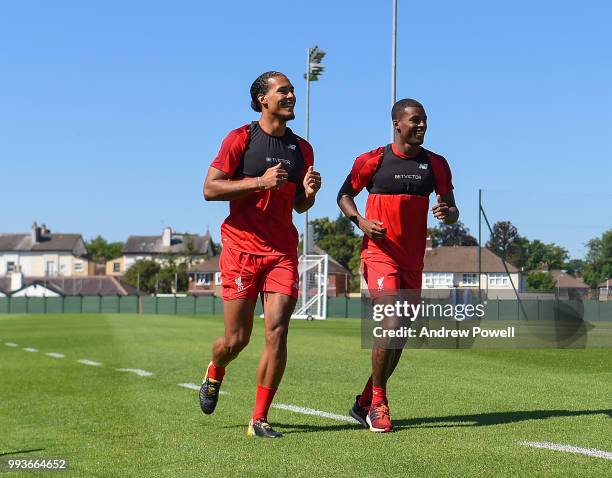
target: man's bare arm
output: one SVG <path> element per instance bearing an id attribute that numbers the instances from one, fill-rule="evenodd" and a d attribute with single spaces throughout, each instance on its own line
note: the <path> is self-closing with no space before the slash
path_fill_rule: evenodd
<path id="1" fill-rule="evenodd" d="M 208 201 L 217 201 L 239 199 L 259 190 L 275 189 L 283 185 L 288 180 L 288 175 L 280 163 L 270 168 L 260 177 L 254 177 L 232 180 L 228 174 L 213 167 L 210 167 L 204 183 L 203 190 L 204 198 Z"/>
<path id="2" fill-rule="evenodd" d="M 432 211 L 435 217 L 448 225 L 456 223 L 459 217 L 459 211 L 456 205 L 453 191 L 452 190 L 448 193 L 443 195 L 436 195 L 437 203 L 432 207 Z"/>
<path id="3" fill-rule="evenodd" d="M 294 208 L 297 213 L 302 213 L 311 208 L 315 201 L 316 194 L 320 189 L 322 184 L 322 180 L 319 172 L 316 172 L 312 166 L 310 166 L 303 180 L 303 190 L 297 193 L 294 202 Z"/>
<path id="4" fill-rule="evenodd" d="M 386 229 L 381 221 L 374 220 L 369 220 L 363 217 L 359 212 L 355 203 L 354 198 L 358 193 L 352 188 L 351 183 L 350 176 L 349 174 L 338 193 L 337 202 L 342 212 L 361 230 L 370 238 L 375 240 L 384 238 L 386 234 Z"/>

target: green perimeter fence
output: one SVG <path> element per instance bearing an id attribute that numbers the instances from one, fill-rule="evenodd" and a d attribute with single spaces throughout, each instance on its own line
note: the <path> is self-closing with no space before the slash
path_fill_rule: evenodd
<path id="1" fill-rule="evenodd" d="M 223 303 L 220 298 L 212 296 L 163 297 L 147 296 L 69 296 L 65 297 L 0 297 L 0 314 L 61 313 L 110 313 L 182 315 L 221 315 L 223 311 Z M 485 319 L 504 320 L 514 320 L 527 318 L 531 320 L 548 320 L 556 318 L 560 306 L 576 308 L 586 321 L 612 321 L 612 300 L 607 302 L 594 300 L 579 301 L 545 300 L 523 300 L 522 305 L 516 300 L 488 300 Z M 361 318 L 362 302 L 360 298 L 338 297 L 330 297 L 327 301 L 328 317 L 345 318 Z M 261 302 L 257 301 L 256 314 L 262 314 Z"/>

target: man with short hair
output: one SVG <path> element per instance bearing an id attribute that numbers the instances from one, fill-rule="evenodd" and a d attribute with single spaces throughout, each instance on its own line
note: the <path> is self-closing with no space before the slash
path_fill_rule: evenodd
<path id="1" fill-rule="evenodd" d="M 267 419 L 268 410 L 284 373 L 287 356 L 287 337 L 289 321 L 295 307 L 299 288 L 297 251 L 298 233 L 292 222 L 293 208 L 300 214 L 310 208 L 321 185 L 321 175 L 312 168 L 314 160 L 312 146 L 287 128 L 286 123 L 294 118 L 295 97 L 293 85 L 283 73 L 271 71 L 259 76 L 251 86 L 251 107 L 262 114 L 258 120 L 230 132 L 224 140 L 217 156 L 209 169 L 204 185 L 205 200 L 230 201 L 230 214 L 221 226 L 222 249 L 220 264 L 223 292 L 225 334 L 213 342 L 212 359 L 207 369 L 199 394 L 201 408 L 205 414 L 211 414 L 215 408 L 226 367 L 248 343 L 252 330 L 255 305 L 259 294 L 263 295 L 265 346 L 258 366 L 256 401 L 247 432 L 249 436 L 276 438 L 283 435 L 272 429 Z"/>
<path id="2" fill-rule="evenodd" d="M 422 147 L 427 126 L 427 116 L 421 103 L 412 99 L 404 99 L 395 103 L 392 109 L 394 143 L 363 154 L 356 159 L 350 173 L 338 194 L 339 207 L 364 233 L 361 257 L 363 274 L 374 304 L 385 304 L 401 290 L 407 290 L 412 302 L 419 302 L 427 231 L 427 215 L 429 207 L 429 195 L 435 190 L 438 202 L 431 208 L 434 216 L 448 224 L 455 223 L 460 215 L 455 203 L 450 167 L 444 158 Z M 392 428 L 386 393 L 386 385 L 401 356 L 401 348 L 393 349 L 375 344 L 372 350 L 372 373 L 349 413 L 364 426 L 375 432 L 390 432 Z M 365 217 L 361 216 L 353 199 L 364 188 L 368 189 Z"/>

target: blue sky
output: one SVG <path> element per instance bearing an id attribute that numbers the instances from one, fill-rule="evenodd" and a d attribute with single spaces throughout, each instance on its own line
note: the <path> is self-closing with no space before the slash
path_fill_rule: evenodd
<path id="1" fill-rule="evenodd" d="M 26 232 L 34 220 L 45 223 L 55 232 L 80 232 L 87 239 L 99 234 L 110 240 L 126 240 L 129 234 L 160 234 L 163 224 L 180 231 L 204 232 L 209 225 L 215 239 L 228 209 L 227 203 L 204 203 L 201 194 L 202 179 L 226 132 L 257 117 L 249 108 L 249 85 L 261 72 L 272 69 L 284 71 L 295 84 L 298 97 L 297 119 L 289 125 L 299 134 L 304 134 L 305 85 L 302 79 L 308 47 L 317 44 L 327 52 L 322 80 L 312 85 L 310 137 L 325 184 L 310 217 L 337 216 L 335 196 L 356 155 L 389 141 L 391 1 L 203 2 L 104 1 L 25 1 L 3 3 L 0 19 L 0 122 L 1 232 Z M 425 104 L 430 121 L 425 146 L 447 157 L 453 171 L 456 197 L 464 223 L 477 234 L 478 188 L 484 189 L 485 207 L 491 221 L 511 220 L 525 237 L 564 245 L 575 258 L 584 255 L 584 243 L 612 226 L 612 92 L 612 57 L 609 53 L 611 5 L 604 1 L 564 2 L 398 1 L 398 97 L 415 97 Z M 294 215 L 301 229 L 302 216 Z"/>

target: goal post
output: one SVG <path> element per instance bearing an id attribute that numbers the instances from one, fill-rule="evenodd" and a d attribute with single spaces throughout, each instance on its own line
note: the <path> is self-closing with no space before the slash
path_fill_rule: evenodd
<path id="1" fill-rule="evenodd" d="M 299 257 L 299 263 L 298 267 L 300 279 L 299 295 L 295 311 L 291 318 L 302 319 L 308 319 L 325 320 L 327 315 L 328 254 L 319 255 L 307 254 Z"/>

